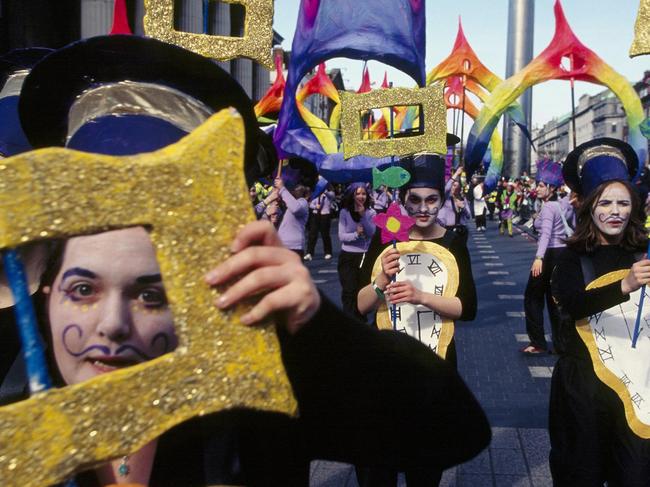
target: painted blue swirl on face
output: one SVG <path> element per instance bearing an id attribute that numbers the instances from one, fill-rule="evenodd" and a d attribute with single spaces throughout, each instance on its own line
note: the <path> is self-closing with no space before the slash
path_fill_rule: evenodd
<path id="1" fill-rule="evenodd" d="M 169 343 L 170 341 L 167 333 L 159 332 L 152 339 L 150 345 L 153 350 L 157 342 L 161 341 L 163 343 L 162 352 L 150 355 L 149 355 L 137 347 L 130 344 L 124 344 L 117 348 L 115 352 L 116 356 L 123 354 L 124 352 L 131 351 L 145 361 L 151 360 L 168 352 L 169 350 Z"/>
<path id="2" fill-rule="evenodd" d="M 73 331 L 77 331 L 77 338 L 80 339 L 83 337 L 83 332 L 82 328 L 78 325 L 74 324 L 70 324 L 63 329 L 62 336 L 62 342 L 65 349 L 68 353 L 74 357 L 79 357 L 89 352 L 94 350 L 98 350 L 106 355 L 110 355 L 111 353 L 110 347 L 104 345 L 94 344 L 80 351 L 73 351 L 68 343 L 69 332 Z"/>

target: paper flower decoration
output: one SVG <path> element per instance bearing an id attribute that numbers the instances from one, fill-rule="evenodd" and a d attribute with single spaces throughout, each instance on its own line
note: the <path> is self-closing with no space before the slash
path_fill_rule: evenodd
<path id="1" fill-rule="evenodd" d="M 393 240 L 402 241 L 409 241 L 409 230 L 415 223 L 414 219 L 401 213 L 400 205 L 396 202 L 392 202 L 386 213 L 381 213 L 373 217 L 373 221 L 381 230 L 381 242 L 384 244 Z"/>

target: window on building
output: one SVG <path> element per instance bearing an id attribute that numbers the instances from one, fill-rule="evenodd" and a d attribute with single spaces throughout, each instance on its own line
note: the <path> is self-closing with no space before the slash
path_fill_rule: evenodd
<path id="1" fill-rule="evenodd" d="M 611 132 L 612 134 L 616 133 L 617 129 L 617 125 L 616 123 L 612 123 L 611 128 Z"/>

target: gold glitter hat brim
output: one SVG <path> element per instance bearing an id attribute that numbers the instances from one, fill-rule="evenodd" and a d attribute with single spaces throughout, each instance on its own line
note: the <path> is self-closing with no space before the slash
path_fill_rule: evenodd
<path id="1" fill-rule="evenodd" d="M 104 84 L 126 81 L 157 84 L 171 88 L 201 102 L 214 112 L 227 107 L 233 107 L 242 115 L 246 129 L 245 159 L 249 165 L 255 158 L 257 151 L 257 125 L 252 102 L 238 82 L 228 73 L 207 58 L 171 44 L 149 38 L 126 35 L 111 35 L 91 38 L 72 43 L 52 53 L 34 67 L 24 83 L 19 106 L 21 122 L 30 143 L 36 148 L 67 145 L 69 111 L 78 96 L 86 90 Z"/>

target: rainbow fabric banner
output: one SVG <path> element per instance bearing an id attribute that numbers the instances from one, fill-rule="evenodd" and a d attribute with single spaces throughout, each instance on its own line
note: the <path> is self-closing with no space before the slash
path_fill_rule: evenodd
<path id="1" fill-rule="evenodd" d="M 647 154 L 647 141 L 641 133 L 640 126 L 644 119 L 642 104 L 636 92 L 629 82 L 580 41 L 569 26 L 559 0 L 554 5 L 556 24 L 554 36 L 548 47 L 523 69 L 494 88 L 491 95 L 484 105 L 469 135 L 466 156 L 466 165 L 470 176 L 481 161 L 499 119 L 509 106 L 528 88 L 548 80 L 568 80 L 585 81 L 606 86 L 616 95 L 621 102 L 626 113 L 629 127 L 628 143 L 633 147 L 639 158 L 640 170 L 644 166 Z M 562 61 L 568 61 L 568 68 Z"/>
<path id="2" fill-rule="evenodd" d="M 285 158 L 292 155 L 303 157 L 313 162 L 322 176 L 333 182 L 345 182 L 371 179 L 371 167 L 378 167 L 390 161 L 361 156 L 345 160 L 340 152 L 328 153 L 301 115 L 296 96 L 299 84 L 310 70 L 329 59 L 337 57 L 364 60 L 376 60 L 399 69 L 410 76 L 422 87 L 425 81 L 425 8 L 423 0 L 358 0 L 354 2 L 347 0 L 302 0 L 292 47 L 292 61 L 289 67 L 286 87 L 277 129 L 273 135 L 280 157 Z"/>

